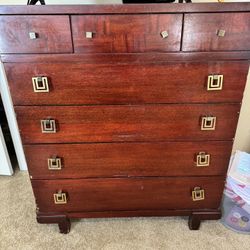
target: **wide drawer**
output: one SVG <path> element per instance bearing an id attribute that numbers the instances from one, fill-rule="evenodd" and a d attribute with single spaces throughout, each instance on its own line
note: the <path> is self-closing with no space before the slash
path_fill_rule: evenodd
<path id="1" fill-rule="evenodd" d="M 0 16 L 0 32 L 1 36 L 0 41 L 0 53 L 65 53 L 72 52 L 72 43 L 70 27 L 70 21 L 68 16 L 52 16 L 48 15 L 44 16 L 34 15 L 36 16 Z"/>
<path id="2" fill-rule="evenodd" d="M 29 143 L 54 143 L 77 142 L 86 142 L 151 141 L 178 140 L 231 140 L 234 136 L 241 104 L 191 104 L 187 105 L 179 104 L 173 104 L 171 105 L 128 105 L 74 106 L 16 106 L 15 109 L 22 139 L 24 144 Z"/>
<path id="3" fill-rule="evenodd" d="M 215 141 L 210 142 L 181 142 L 159 143 L 119 143 L 75 144 L 65 144 L 25 145 L 24 147 L 29 168 L 29 172 L 33 179 L 81 178 L 90 177 L 149 176 L 192 176 L 225 175 L 226 173 L 231 153 L 232 142 L 228 141 Z"/>
<path id="4" fill-rule="evenodd" d="M 168 209 L 216 209 L 220 206 L 221 197 L 224 185 L 224 177 L 180 177 L 178 178 L 171 177 L 167 178 L 138 178 L 90 179 L 68 180 L 32 180 L 33 190 L 36 198 L 36 202 L 40 212 L 72 212 L 95 211 L 122 211 Z M 201 188 L 204 192 L 205 200 L 192 201 L 192 192 L 196 187 Z M 54 195 L 60 192 L 66 195 L 67 204 L 55 204 Z"/>
<path id="5" fill-rule="evenodd" d="M 208 14 L 186 14 L 184 20 L 184 25 L 183 42 L 182 51 L 217 51 L 240 50 L 250 50 L 250 13 L 216 13 L 212 14 L 210 13 Z"/>
<path id="6" fill-rule="evenodd" d="M 179 51 L 180 47 L 182 23 L 182 14 L 151 14 L 149 15 L 95 15 L 71 16 L 72 22 L 72 29 L 74 44 L 74 49 L 76 53 L 103 53 L 116 52 L 120 53 L 131 52 L 149 52 L 153 51 L 157 52 L 174 51 Z"/>
<path id="7" fill-rule="evenodd" d="M 102 63 L 31 63 L 5 63 L 5 69 L 7 74 L 13 101 L 15 105 L 35 105 L 66 104 L 111 104 L 142 103 L 183 103 L 234 102 L 241 102 L 249 66 L 247 62 L 238 62 L 180 63 L 172 62 L 157 64 L 153 63 L 141 64 L 127 64 L 117 65 L 111 63 L 107 60 Z M 211 79 L 215 75 L 222 75 L 223 79 L 220 83 L 214 78 L 214 83 L 222 86 L 210 89 Z M 46 77 L 48 82 L 36 82 L 35 88 L 31 79 L 35 77 Z M 45 87 L 41 87 L 39 91 L 39 83 Z"/>

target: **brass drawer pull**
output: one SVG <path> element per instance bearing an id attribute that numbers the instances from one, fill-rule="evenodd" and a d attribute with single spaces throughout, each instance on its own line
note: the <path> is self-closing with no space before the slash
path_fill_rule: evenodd
<path id="1" fill-rule="evenodd" d="M 53 119 L 44 119 L 46 120 L 41 120 L 41 129 L 42 133 L 54 133 L 58 132 L 56 130 L 56 121 Z"/>
<path id="2" fill-rule="evenodd" d="M 162 38 L 164 39 L 168 37 L 169 36 L 168 31 L 164 30 L 166 31 L 163 31 L 160 33 Z"/>
<path id="3" fill-rule="evenodd" d="M 223 86 L 223 75 L 210 75 L 208 76 L 207 85 L 207 90 L 209 91 L 218 90 L 222 90 Z"/>
<path id="4" fill-rule="evenodd" d="M 51 170 L 61 170 L 62 168 L 62 159 L 58 157 L 54 156 L 56 157 L 48 158 L 48 169 Z"/>
<path id="5" fill-rule="evenodd" d="M 29 32 L 29 38 L 32 40 L 34 40 L 38 38 L 38 34 L 34 32 Z"/>
<path id="6" fill-rule="evenodd" d="M 93 32 L 86 32 L 85 35 L 87 39 L 92 39 L 94 34 Z"/>
<path id="7" fill-rule="evenodd" d="M 209 166 L 210 164 L 210 154 L 206 154 L 205 152 L 199 152 L 196 156 L 196 166 L 198 167 L 202 167 Z"/>
<path id="8" fill-rule="evenodd" d="M 205 198 L 205 190 L 200 188 L 201 187 L 195 187 L 192 192 L 192 199 L 193 201 L 197 201 L 204 200 Z"/>
<path id="9" fill-rule="evenodd" d="M 215 130 L 216 126 L 216 117 L 212 116 L 202 116 L 201 119 L 201 130 Z"/>
<path id="10" fill-rule="evenodd" d="M 226 33 L 226 31 L 222 29 L 217 30 L 217 33 L 216 33 L 218 37 L 224 37 Z"/>
<path id="11" fill-rule="evenodd" d="M 62 192 L 62 190 L 60 190 L 52 196 L 54 196 L 54 203 L 57 204 L 66 204 L 67 202 L 67 197 L 66 193 Z"/>
<path id="12" fill-rule="evenodd" d="M 33 88 L 34 92 L 49 92 L 49 88 L 48 79 L 47 77 L 32 77 Z"/>

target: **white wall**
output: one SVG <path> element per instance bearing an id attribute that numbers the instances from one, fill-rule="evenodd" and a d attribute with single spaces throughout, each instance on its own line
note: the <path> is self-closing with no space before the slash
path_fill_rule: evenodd
<path id="1" fill-rule="evenodd" d="M 1 127 L 0 125 L 0 175 L 11 175 L 13 174 L 13 170 L 11 164 L 8 153 L 4 138 Z"/>
<path id="2" fill-rule="evenodd" d="M 122 0 L 45 0 L 46 4 L 111 4 L 122 3 Z M 27 2 L 27 0 L 0 0 L 0 5 L 15 4 L 26 4 Z M 191 0 L 194 2 L 217 2 L 219 1 L 213 0 Z M 249 2 L 249 0 L 239 0 L 241 1 L 233 0 L 224 0 L 224 2 Z"/>
<path id="3" fill-rule="evenodd" d="M 45 0 L 46 4 L 109 4 L 122 3 L 122 0 L 71 0 Z M 27 0 L 0 0 L 0 5 L 6 4 L 27 4 Z"/>

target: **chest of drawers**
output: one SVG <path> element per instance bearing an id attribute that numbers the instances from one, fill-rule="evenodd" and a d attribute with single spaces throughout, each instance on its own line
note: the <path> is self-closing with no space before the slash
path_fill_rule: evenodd
<path id="1" fill-rule="evenodd" d="M 235 4 L 188 4 L 63 6 L 0 6 L 0 47 L 1 59 L 4 65 L 22 139 L 37 207 L 37 222 L 42 223 L 57 223 L 62 233 L 70 232 L 70 218 L 110 217 L 115 216 L 161 216 L 176 215 L 189 216 L 189 229 L 198 229 L 201 220 L 221 218 L 220 203 L 243 93 L 249 66 L 250 52 L 250 3 Z"/>

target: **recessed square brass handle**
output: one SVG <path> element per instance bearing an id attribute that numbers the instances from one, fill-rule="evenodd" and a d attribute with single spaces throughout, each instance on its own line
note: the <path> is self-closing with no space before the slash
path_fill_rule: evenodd
<path id="1" fill-rule="evenodd" d="M 51 170 L 61 170 L 62 168 L 62 159 L 58 157 L 54 156 L 56 157 L 48 158 L 48 169 Z"/>
<path id="2" fill-rule="evenodd" d="M 202 187 L 195 187 L 192 192 L 192 199 L 193 201 L 197 201 L 204 200 L 205 198 L 205 190 L 203 189 L 200 188 Z"/>
<path id="3" fill-rule="evenodd" d="M 207 85 L 207 90 L 209 91 L 218 90 L 222 90 L 223 86 L 223 75 L 210 75 L 208 76 Z"/>
<path id="4" fill-rule="evenodd" d="M 205 167 L 210 165 L 210 154 L 206 154 L 205 152 L 199 152 L 196 156 L 196 166 L 199 167 Z"/>
<path id="5" fill-rule="evenodd" d="M 202 116 L 201 119 L 201 130 L 215 130 L 216 128 L 216 122 L 217 118 L 213 116 Z"/>
<path id="6" fill-rule="evenodd" d="M 49 92 L 49 88 L 48 79 L 47 77 L 42 77 L 38 76 L 40 77 L 32 77 L 33 88 L 34 92 L 38 93 L 45 92 Z"/>
<path id="7" fill-rule="evenodd" d="M 60 190 L 52 196 L 54 196 L 54 203 L 57 204 L 66 204 L 67 202 L 67 194 L 63 192 L 61 191 L 63 190 Z"/>
<path id="8" fill-rule="evenodd" d="M 56 121 L 53 119 L 44 119 L 46 120 L 41 120 L 41 129 L 42 133 L 54 133 L 58 132 L 56 130 Z"/>

